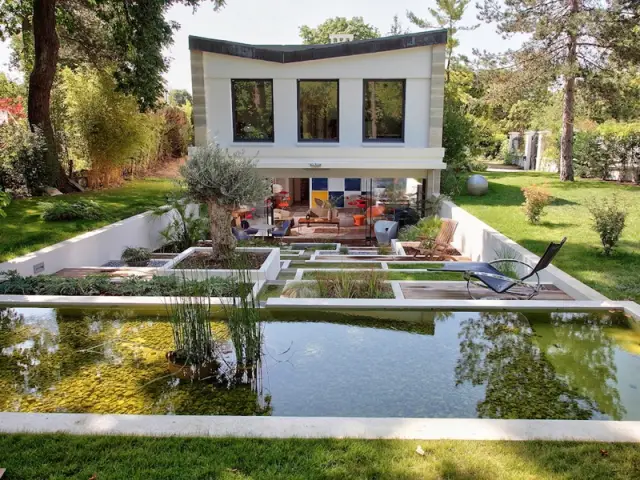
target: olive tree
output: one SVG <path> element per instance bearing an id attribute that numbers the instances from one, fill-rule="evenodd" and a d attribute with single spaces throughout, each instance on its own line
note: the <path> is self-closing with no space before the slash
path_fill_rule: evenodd
<path id="1" fill-rule="evenodd" d="M 196 149 L 181 169 L 181 173 L 185 180 L 189 194 L 196 200 L 206 204 L 209 216 L 213 254 L 214 259 L 221 261 L 230 261 L 237 242 L 231 232 L 233 210 L 244 204 L 260 202 L 270 195 L 270 182 L 256 171 L 256 157 L 246 157 L 243 151 L 232 153 L 216 144 L 209 145 Z"/>

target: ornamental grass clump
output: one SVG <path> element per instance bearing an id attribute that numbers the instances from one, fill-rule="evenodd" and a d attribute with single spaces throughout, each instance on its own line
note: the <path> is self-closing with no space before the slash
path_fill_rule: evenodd
<path id="1" fill-rule="evenodd" d="M 385 282 L 386 277 L 384 272 L 375 270 L 352 272 L 347 271 L 331 272 L 324 272 L 320 271 L 314 272 L 315 281 L 309 282 L 297 282 L 288 284 L 283 291 L 282 296 L 292 298 L 394 298 L 393 292 L 389 284 Z"/>
<path id="2" fill-rule="evenodd" d="M 223 263 L 232 263 L 236 242 L 231 230 L 232 212 L 242 205 L 263 202 L 270 194 L 270 182 L 256 170 L 256 158 L 245 157 L 243 152 L 232 153 L 216 144 L 210 144 L 204 147 L 196 148 L 181 170 L 190 198 L 207 205 L 210 224 L 210 232 L 212 243 L 212 258 Z"/>
<path id="3" fill-rule="evenodd" d="M 105 218 L 105 212 L 101 205 L 94 201 L 81 199 L 74 202 L 40 202 L 39 206 L 41 210 L 41 218 L 46 221 L 60 221 L 83 220 L 99 220 Z"/>
<path id="4" fill-rule="evenodd" d="M 539 224 L 541 218 L 544 214 L 544 208 L 551 203 L 552 198 L 546 187 L 533 184 L 533 185 L 521 188 L 525 198 L 525 202 L 523 204 L 523 209 L 528 221 L 532 224 Z"/>
<path id="5" fill-rule="evenodd" d="M 617 196 L 615 194 L 610 198 L 602 198 L 588 207 L 591 214 L 593 229 L 599 234 L 605 255 L 610 256 L 624 229 L 627 215 L 627 210 L 618 200 Z"/>
<path id="6" fill-rule="evenodd" d="M 147 266 L 151 259 L 151 252 L 149 249 L 141 247 L 128 247 L 123 250 L 121 257 L 121 261 L 129 266 L 140 267 Z"/>

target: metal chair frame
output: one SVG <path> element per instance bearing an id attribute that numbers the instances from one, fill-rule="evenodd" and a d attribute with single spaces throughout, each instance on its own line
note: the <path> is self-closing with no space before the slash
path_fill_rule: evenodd
<path id="1" fill-rule="evenodd" d="M 496 293 L 483 283 L 474 281 L 472 277 L 487 277 L 512 282 L 514 285 L 505 292 L 519 299 L 529 300 L 538 295 L 541 288 L 541 282 L 538 273 L 531 265 L 516 259 L 501 259 L 488 262 L 489 266 L 499 263 L 513 263 L 522 265 L 530 269 L 532 272 L 519 279 L 506 276 L 483 272 L 477 272 L 469 271 L 464 273 L 464 277 L 467 282 L 467 290 L 470 297 L 475 300 L 482 299 L 474 297 L 471 290 L 471 286 L 479 287 L 491 292 Z M 525 288 L 530 292 L 526 294 L 522 294 L 508 291 L 512 288 L 517 285 Z M 525 280 L 534 276 L 537 282 L 534 284 L 525 282 Z"/>

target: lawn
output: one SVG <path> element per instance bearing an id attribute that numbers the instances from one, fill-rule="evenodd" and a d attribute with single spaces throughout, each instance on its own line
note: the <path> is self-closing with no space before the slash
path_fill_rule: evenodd
<path id="1" fill-rule="evenodd" d="M 167 179 L 150 178 L 128 182 L 124 186 L 112 189 L 45 198 L 41 197 L 13 201 L 6 210 L 7 218 L 0 218 L 0 228 L 2 232 L 2 240 L 0 244 L 0 262 L 37 250 L 86 232 L 140 213 L 165 203 L 165 196 L 173 187 L 173 182 Z M 47 222 L 41 219 L 38 204 L 44 201 L 48 202 L 73 201 L 79 198 L 94 200 L 103 206 L 108 215 L 105 219 L 55 222 Z"/>
<path id="2" fill-rule="evenodd" d="M 238 439 L 114 437 L 93 437 L 54 435 L 20 435 L 0 435 L 0 461 L 8 479 L 136 479 L 218 479 L 222 480 L 261 479 L 452 479 L 500 480 L 543 479 L 599 479 L 620 480 L 640 477 L 640 450 L 637 445 L 617 444 L 550 442 L 392 441 L 342 440 L 334 439 L 313 440 L 293 439 L 278 440 Z M 414 452 L 419 443 L 426 453 L 423 457 Z"/>
<path id="3" fill-rule="evenodd" d="M 568 237 L 567 242 L 554 261 L 554 265 L 612 299 L 640 301 L 640 187 L 600 181 L 580 179 L 572 183 L 559 181 L 557 175 L 537 172 L 522 173 L 484 172 L 489 180 L 489 193 L 481 198 L 464 195 L 457 196 L 454 201 L 474 215 L 532 252 L 541 255 L 550 241 L 558 241 L 564 236 Z M 598 235 L 592 230 L 588 205 L 615 194 L 627 205 L 629 214 L 619 245 L 610 258 L 603 255 Z M 540 225 L 532 225 L 527 222 L 520 206 L 524 200 L 520 187 L 535 184 L 547 184 L 554 198 L 553 204 L 548 207 Z"/>

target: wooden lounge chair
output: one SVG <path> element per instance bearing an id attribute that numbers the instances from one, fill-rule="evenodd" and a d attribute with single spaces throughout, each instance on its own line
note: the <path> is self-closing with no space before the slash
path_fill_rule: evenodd
<path id="1" fill-rule="evenodd" d="M 439 232 L 433 244 L 430 248 L 425 248 L 420 245 L 417 247 L 414 256 L 423 255 L 428 258 L 441 257 L 447 257 L 446 251 L 453 239 L 458 223 L 456 220 L 448 219 L 442 219 L 442 224 Z M 425 238 L 419 238 L 421 245 Z"/>

